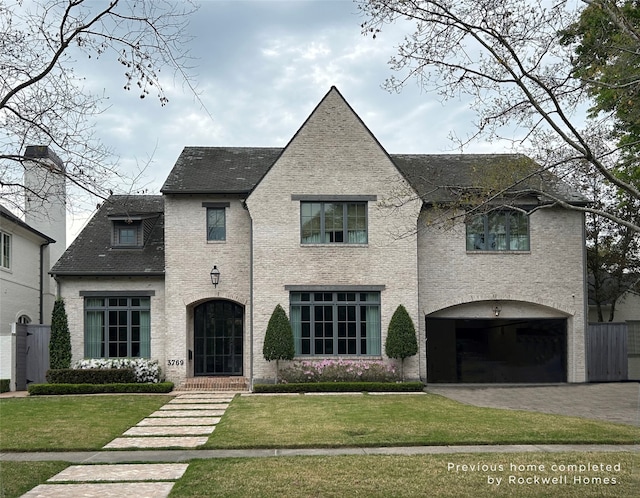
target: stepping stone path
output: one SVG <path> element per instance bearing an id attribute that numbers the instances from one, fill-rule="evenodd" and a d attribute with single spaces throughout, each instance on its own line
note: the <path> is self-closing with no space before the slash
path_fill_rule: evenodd
<path id="1" fill-rule="evenodd" d="M 135 496 L 137 498 L 163 498 L 168 496 L 176 480 L 181 479 L 189 464 L 154 464 L 73 465 L 49 479 L 46 484 L 37 486 L 22 496 L 22 498 L 118 498 Z M 233 397 L 233 393 L 190 393 L 180 395 L 103 447 L 104 450 L 119 449 L 175 449 L 194 448 L 205 444 Z"/>

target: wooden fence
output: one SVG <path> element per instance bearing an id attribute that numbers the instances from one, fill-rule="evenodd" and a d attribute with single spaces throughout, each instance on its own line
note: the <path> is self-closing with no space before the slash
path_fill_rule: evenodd
<path id="1" fill-rule="evenodd" d="M 587 339 L 587 381 L 592 382 L 621 381 L 628 379 L 628 332 L 626 323 L 608 323 L 592 323 L 588 324 Z"/>

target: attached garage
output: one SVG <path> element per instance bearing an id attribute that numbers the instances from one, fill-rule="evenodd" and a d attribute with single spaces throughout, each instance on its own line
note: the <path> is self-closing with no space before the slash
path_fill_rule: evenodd
<path id="1" fill-rule="evenodd" d="M 432 318 L 426 317 L 427 358 L 427 383 L 551 383 L 567 381 L 567 320 L 563 318 L 528 319 L 524 318 L 514 319 L 493 318 L 489 319 Z"/>

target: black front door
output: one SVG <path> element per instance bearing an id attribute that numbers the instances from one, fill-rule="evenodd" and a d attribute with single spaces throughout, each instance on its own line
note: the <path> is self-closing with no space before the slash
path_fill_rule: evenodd
<path id="1" fill-rule="evenodd" d="M 196 307 L 194 311 L 194 376 L 235 375 L 242 375 L 243 351 L 243 307 L 231 301 L 209 301 Z"/>

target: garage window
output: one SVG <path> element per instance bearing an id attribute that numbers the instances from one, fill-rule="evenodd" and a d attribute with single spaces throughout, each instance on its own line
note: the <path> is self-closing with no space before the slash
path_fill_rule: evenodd
<path id="1" fill-rule="evenodd" d="M 529 251 L 530 247 L 529 234 L 529 220 L 527 214 L 517 211 L 491 211 L 493 212 L 475 216 L 467 221 L 466 251 Z"/>

